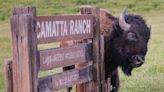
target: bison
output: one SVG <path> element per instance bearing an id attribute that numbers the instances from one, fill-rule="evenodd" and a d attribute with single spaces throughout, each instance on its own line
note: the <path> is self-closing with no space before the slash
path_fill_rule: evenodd
<path id="1" fill-rule="evenodd" d="M 150 30 L 152 29 L 148 28 L 148 27 L 145 21 L 141 16 L 137 15 L 133 15 L 131 14 L 127 15 L 125 14 L 127 9 L 125 9 L 120 15 L 118 18 L 115 17 L 111 14 L 103 10 L 100 10 L 100 23 L 101 33 L 105 35 L 105 55 L 104 59 L 105 65 L 105 72 L 106 80 L 109 76 L 111 78 L 111 82 L 112 88 L 111 92 L 117 92 L 119 87 L 119 80 L 118 71 L 118 67 L 122 67 L 121 68 L 125 75 L 130 76 L 133 69 L 134 68 L 140 67 L 144 62 L 146 53 L 147 53 L 147 46 L 150 36 Z"/>
<path id="2" fill-rule="evenodd" d="M 130 76 L 133 69 L 134 68 L 140 67 L 144 62 L 146 53 L 147 51 L 147 46 L 150 36 L 150 30 L 152 29 L 148 28 L 148 27 L 145 21 L 141 16 L 137 15 L 131 15 L 133 14 L 127 15 L 125 14 L 127 9 L 126 9 L 122 12 L 118 18 L 114 16 L 110 13 L 102 9 L 100 9 L 100 28 L 101 34 L 105 35 L 104 36 L 105 44 L 105 54 L 104 58 L 105 68 L 105 73 L 106 81 L 109 76 L 111 78 L 111 82 L 112 88 L 111 92 L 117 92 L 119 87 L 119 82 L 118 67 L 122 67 L 121 68 L 125 75 Z M 74 68 L 74 66 L 67 66 L 69 67 L 64 67 L 64 70 L 66 70 Z M 72 41 L 70 42 L 64 42 L 64 45 L 69 45 L 73 44 Z M 68 88 L 68 92 L 70 92 L 71 88 Z"/>

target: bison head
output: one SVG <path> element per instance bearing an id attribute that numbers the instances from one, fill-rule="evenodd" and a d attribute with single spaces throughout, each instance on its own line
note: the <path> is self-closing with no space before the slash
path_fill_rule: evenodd
<path id="1" fill-rule="evenodd" d="M 125 15 L 126 11 L 125 9 L 120 15 L 119 17 L 114 24 L 114 29 L 113 34 L 111 39 L 111 43 L 112 59 L 113 60 L 122 68 L 123 72 L 127 75 L 131 75 L 131 72 L 133 68 L 139 67 L 144 63 L 145 57 L 147 50 L 147 45 L 150 35 L 150 30 L 147 26 L 147 25 L 142 17 L 137 15 Z"/>

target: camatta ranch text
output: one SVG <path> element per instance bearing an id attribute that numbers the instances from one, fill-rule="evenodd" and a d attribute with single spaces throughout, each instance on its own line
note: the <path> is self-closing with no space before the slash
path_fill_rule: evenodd
<path id="1" fill-rule="evenodd" d="M 56 17 L 58 18 L 49 17 L 51 18 L 47 17 L 40 17 L 38 21 L 37 22 L 37 38 L 40 39 L 45 39 L 49 38 L 48 39 L 52 38 L 52 40 L 59 41 L 60 39 L 64 40 L 63 39 L 75 40 L 73 39 L 69 39 L 72 38 L 74 36 L 79 37 L 77 36 L 89 35 L 91 36 L 93 31 L 93 27 L 92 22 L 93 22 L 91 18 L 89 17 L 87 18 L 79 16 L 79 17 L 67 16 L 69 17 Z"/>

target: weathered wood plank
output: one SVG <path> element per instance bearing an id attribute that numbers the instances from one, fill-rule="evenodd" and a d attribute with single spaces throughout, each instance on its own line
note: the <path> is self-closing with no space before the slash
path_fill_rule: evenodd
<path id="1" fill-rule="evenodd" d="M 106 91 L 104 92 L 110 92 L 112 90 L 111 83 L 111 78 L 110 77 L 108 78 L 107 79 L 105 83 Z"/>
<path id="2" fill-rule="evenodd" d="M 12 12 L 12 15 L 16 15 L 27 14 L 32 14 L 33 17 L 36 17 L 36 8 L 31 6 L 23 7 L 25 6 L 18 6 L 20 7 L 15 7 Z"/>
<path id="3" fill-rule="evenodd" d="M 6 92 L 13 92 L 13 75 L 12 64 L 12 60 L 5 60 L 5 76 L 6 88 Z"/>
<path id="4" fill-rule="evenodd" d="M 75 69 L 66 71 L 62 73 L 57 74 L 50 76 L 49 76 L 45 78 L 41 78 L 39 82 L 39 92 L 47 92 L 47 91 L 44 91 L 47 90 L 51 90 L 51 91 L 48 91 L 49 92 L 53 91 L 52 90 L 58 90 L 64 88 L 71 87 L 73 85 L 79 84 L 91 81 L 93 77 L 91 74 L 92 70 L 91 72 L 91 68 L 90 66 L 82 69 Z"/>
<path id="5" fill-rule="evenodd" d="M 39 44 L 55 42 L 59 41 L 70 40 L 78 40 L 92 38 L 93 36 L 93 22 L 94 24 L 93 17 L 94 19 L 93 15 L 67 15 L 63 16 L 38 16 L 37 19 L 37 24 L 36 29 L 38 41 Z"/>
<path id="6" fill-rule="evenodd" d="M 12 40 L 13 58 L 13 86 L 14 84 L 13 92 L 37 92 L 37 74 L 36 59 L 37 45 L 37 41 L 35 33 L 35 20 L 36 9 L 33 7 L 18 7 L 13 10 L 13 15 L 11 18 L 11 26 Z"/>
<path id="7" fill-rule="evenodd" d="M 77 85 L 77 92 L 99 92 L 101 91 L 101 87 L 100 78 L 101 77 L 100 70 L 100 61 L 101 63 L 100 56 L 100 39 L 99 41 L 100 37 L 100 31 L 99 16 L 100 10 L 97 8 L 90 6 L 82 6 L 81 9 L 81 14 L 93 14 L 95 17 L 94 27 L 93 42 L 93 70 L 94 80 L 91 82 L 79 85 Z"/>
<path id="8" fill-rule="evenodd" d="M 83 44 L 79 44 L 71 46 L 56 48 L 44 50 L 40 51 L 40 70 L 49 70 L 55 68 L 68 66 L 73 65 L 77 63 L 81 63 L 86 62 L 92 59 L 91 43 L 87 44 L 85 43 Z"/>
<path id="9" fill-rule="evenodd" d="M 101 64 L 100 55 L 100 24 L 99 20 L 100 16 L 99 13 L 100 15 L 100 9 L 98 8 L 91 8 L 92 12 L 93 15 L 94 13 L 95 17 L 95 24 L 94 29 L 95 27 L 94 31 L 93 44 L 93 54 L 94 52 L 93 57 L 93 61 L 94 61 L 93 65 L 94 71 L 93 75 L 95 75 L 95 78 L 92 86 L 90 86 L 91 88 L 89 89 L 96 90 L 93 92 L 101 92 L 101 88 L 100 77 L 101 76 L 100 71 L 100 62 Z"/>
<path id="10" fill-rule="evenodd" d="M 105 69 L 104 56 L 104 44 L 105 46 L 104 39 L 104 35 L 101 35 L 100 38 L 100 52 L 101 60 L 100 65 L 100 69 L 101 73 L 100 71 L 101 75 L 101 78 L 100 76 L 101 79 L 100 78 L 101 85 L 101 92 L 105 92 Z M 107 90 L 107 92 L 108 92 L 108 91 Z"/>

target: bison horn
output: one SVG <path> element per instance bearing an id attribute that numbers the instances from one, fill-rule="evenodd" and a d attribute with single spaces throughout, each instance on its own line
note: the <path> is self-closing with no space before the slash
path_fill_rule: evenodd
<path id="1" fill-rule="evenodd" d="M 130 29 L 130 24 L 126 23 L 125 18 L 125 14 L 127 10 L 127 8 L 125 8 L 123 12 L 120 14 L 119 19 L 119 24 L 122 30 L 126 31 Z"/>

